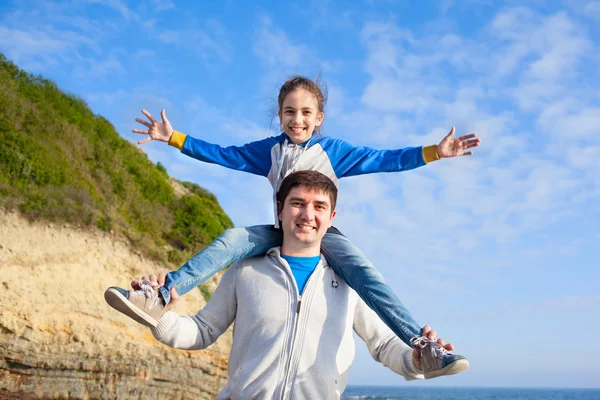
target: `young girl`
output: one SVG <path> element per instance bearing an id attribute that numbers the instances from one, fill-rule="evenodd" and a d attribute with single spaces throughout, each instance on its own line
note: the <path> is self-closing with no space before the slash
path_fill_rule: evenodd
<path id="1" fill-rule="evenodd" d="M 141 110 L 150 122 L 135 118 L 149 129 L 132 129 L 137 133 L 149 135 L 138 144 L 154 140 L 163 141 L 196 159 L 267 177 L 273 188 L 275 226 L 265 225 L 228 229 L 215 240 L 176 271 L 168 273 L 164 286 L 159 287 L 157 292 L 150 289 L 129 291 L 114 287 L 106 290 L 105 297 L 110 305 L 144 325 L 155 327 L 171 301 L 171 290 L 182 296 L 234 261 L 267 253 L 270 248 L 281 245 L 282 237 L 277 216 L 276 194 L 280 183 L 291 172 L 302 170 L 316 170 L 326 175 L 337 185 L 339 178 L 369 173 L 401 171 L 413 169 L 439 159 L 472 154 L 468 149 L 479 146 L 479 139 L 472 134 L 453 139 L 454 129 L 437 145 L 393 150 L 377 150 L 365 147 L 356 147 L 338 139 L 317 135 L 324 120 L 325 97 L 316 82 L 298 75 L 286 81 L 281 88 L 278 97 L 278 114 L 283 134 L 240 146 L 221 147 L 186 135 L 173 129 L 166 116 L 165 109 L 161 113 L 162 122 L 157 121 L 145 110 Z M 436 353 L 441 362 L 428 377 L 458 373 L 469 367 L 464 357 L 448 353 L 441 347 L 423 337 L 421 328 L 374 267 L 356 247 L 335 228 L 322 239 L 322 252 L 332 269 L 354 289 L 369 307 L 373 309 L 402 341 L 411 346 Z M 332 276 L 332 286 L 336 287 L 337 283 Z"/>

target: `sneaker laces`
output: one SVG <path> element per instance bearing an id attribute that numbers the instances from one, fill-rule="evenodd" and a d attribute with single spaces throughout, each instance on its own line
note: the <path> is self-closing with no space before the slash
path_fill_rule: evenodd
<path id="1" fill-rule="evenodd" d="M 444 359 L 447 355 L 451 354 L 440 344 L 434 341 L 431 341 L 431 348 L 432 354 L 436 357 L 440 359 Z"/>
<path id="2" fill-rule="evenodd" d="M 447 356 L 451 354 L 442 345 L 435 341 L 433 341 L 423 336 L 424 337 L 415 337 L 411 339 L 411 343 L 413 347 L 418 348 L 422 350 L 428 345 L 430 346 L 432 355 L 437 358 L 442 359 Z"/>
<path id="3" fill-rule="evenodd" d="M 415 348 L 424 349 L 422 348 L 426 347 L 428 341 L 430 340 L 423 336 L 421 337 L 413 337 L 410 341 L 411 345 Z"/>
<path id="4" fill-rule="evenodd" d="M 149 299 L 152 299 L 150 307 L 154 307 L 155 306 L 159 303 L 160 299 L 158 293 L 158 291 L 154 289 L 155 283 L 150 281 L 142 280 L 139 285 L 140 287 L 140 291 L 142 291 L 145 297 Z"/>

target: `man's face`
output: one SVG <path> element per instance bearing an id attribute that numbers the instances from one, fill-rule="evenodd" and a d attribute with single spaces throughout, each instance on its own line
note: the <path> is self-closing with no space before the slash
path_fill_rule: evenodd
<path id="1" fill-rule="evenodd" d="M 289 244 L 293 244 L 297 247 L 316 245 L 320 247 L 320 243 L 328 228 L 332 226 L 332 222 L 335 216 L 335 211 L 331 209 L 331 201 L 329 195 L 319 190 L 311 190 L 300 186 L 292 189 L 286 198 L 282 208 L 279 213 L 279 217 L 284 234 L 284 240 Z"/>

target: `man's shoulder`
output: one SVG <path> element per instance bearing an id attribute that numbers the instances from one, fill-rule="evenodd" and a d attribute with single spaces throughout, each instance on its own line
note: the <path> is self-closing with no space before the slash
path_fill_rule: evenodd
<path id="1" fill-rule="evenodd" d="M 230 266 L 226 272 L 228 275 L 228 279 L 238 283 L 235 284 L 244 286 L 248 285 L 253 286 L 259 284 L 258 282 L 264 282 L 264 280 L 272 280 L 274 277 L 279 276 L 282 270 L 281 265 L 277 258 L 272 255 L 266 254 L 250 257 L 236 261 Z"/>
<path id="2" fill-rule="evenodd" d="M 279 247 L 270 249 L 266 254 L 259 255 L 246 258 L 236 261 L 231 265 L 230 269 L 232 268 L 241 269 L 251 267 L 266 265 L 271 265 L 278 262 L 278 255 L 280 255 L 279 251 Z"/>

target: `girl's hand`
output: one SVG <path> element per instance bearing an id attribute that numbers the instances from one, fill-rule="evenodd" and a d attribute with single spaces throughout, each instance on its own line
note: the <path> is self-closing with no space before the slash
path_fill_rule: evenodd
<path id="1" fill-rule="evenodd" d="M 138 141 L 138 144 L 143 144 L 152 140 L 157 140 L 165 142 L 168 142 L 173 133 L 173 129 L 166 116 L 164 108 L 161 112 L 162 123 L 160 123 L 154 119 L 150 113 L 143 109 L 142 113 L 147 117 L 150 122 L 136 117 L 135 121 L 149 128 L 147 130 L 139 129 L 133 129 L 132 132 L 136 133 L 150 135 L 146 138 Z"/>
<path id="2" fill-rule="evenodd" d="M 455 129 L 453 126 L 449 133 L 436 147 L 439 158 L 448 158 L 457 156 L 472 155 L 472 151 L 465 151 L 465 150 L 479 146 L 480 142 L 480 138 L 476 138 L 476 134 L 474 133 L 456 138 L 454 138 Z"/>
<path id="3" fill-rule="evenodd" d="M 413 357 L 413 361 L 417 369 L 422 370 L 421 356 L 420 349 L 415 348 L 412 355 Z M 436 331 L 432 330 L 430 326 L 426 325 L 422 331 L 422 335 L 426 337 L 430 340 L 436 340 L 437 335 Z M 436 341 L 447 350 L 454 350 L 454 346 L 450 343 L 445 343 L 444 339 L 440 338 Z"/>
<path id="4" fill-rule="evenodd" d="M 166 273 L 160 273 L 158 274 L 154 274 L 144 275 L 139 281 L 134 279 L 131 283 L 131 287 L 135 290 L 140 290 L 141 286 L 140 285 L 143 280 L 150 283 L 153 289 L 158 290 L 158 286 L 164 286 L 166 278 Z M 180 296 L 179 296 L 174 287 L 170 291 L 171 299 L 170 303 L 165 306 L 165 309 L 168 310 L 172 309 L 178 301 Z"/>

